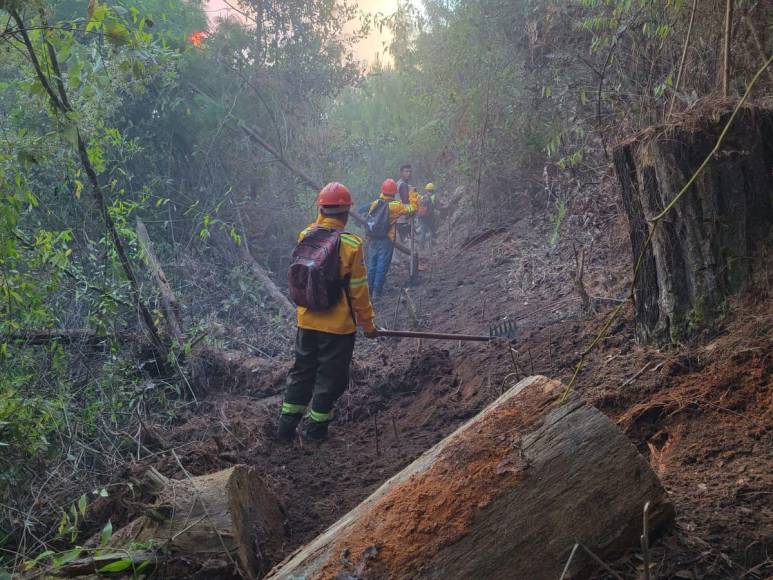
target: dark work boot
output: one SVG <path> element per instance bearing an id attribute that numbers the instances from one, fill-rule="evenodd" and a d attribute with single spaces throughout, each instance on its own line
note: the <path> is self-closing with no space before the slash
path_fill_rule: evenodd
<path id="1" fill-rule="evenodd" d="M 281 414 L 279 419 L 277 433 L 277 439 L 281 442 L 290 443 L 296 438 L 296 429 L 301 419 L 300 415 Z"/>
<path id="2" fill-rule="evenodd" d="M 328 437 L 328 422 L 320 422 L 310 421 L 307 426 L 304 435 L 305 438 L 312 441 L 320 442 L 325 441 Z"/>

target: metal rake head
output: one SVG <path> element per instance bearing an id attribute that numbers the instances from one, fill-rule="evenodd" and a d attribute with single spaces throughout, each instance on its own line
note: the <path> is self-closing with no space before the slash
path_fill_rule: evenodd
<path id="1" fill-rule="evenodd" d="M 490 334 L 491 338 L 498 338 L 511 339 L 515 337 L 517 333 L 517 326 L 515 321 L 509 320 L 490 326 Z"/>

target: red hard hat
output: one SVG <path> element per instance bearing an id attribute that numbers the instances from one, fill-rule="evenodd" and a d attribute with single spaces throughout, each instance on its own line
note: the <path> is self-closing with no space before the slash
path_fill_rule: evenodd
<path id="1" fill-rule="evenodd" d="M 382 183 L 381 188 L 381 193 L 387 195 L 395 195 L 398 189 L 396 183 L 393 179 L 389 178 Z"/>
<path id="2" fill-rule="evenodd" d="M 317 204 L 320 206 L 351 206 L 353 203 L 350 191 L 342 184 L 338 182 L 331 182 L 324 186 L 320 192 L 318 197 Z"/>

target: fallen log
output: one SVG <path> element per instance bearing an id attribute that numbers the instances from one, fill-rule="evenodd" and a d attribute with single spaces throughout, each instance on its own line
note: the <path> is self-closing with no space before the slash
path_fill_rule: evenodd
<path id="1" fill-rule="evenodd" d="M 269 579 L 357 577 L 380 578 L 499 578 L 558 579 L 575 544 L 581 543 L 603 559 L 618 556 L 626 549 L 639 545 L 643 505 L 650 501 L 649 531 L 660 531 L 673 520 L 673 510 L 658 479 L 636 448 L 607 417 L 572 394 L 563 404 L 559 402 L 563 384 L 537 375 L 523 380 L 469 422 L 414 461 L 316 539 L 287 558 L 268 575 Z M 573 558 L 567 578 L 585 574 L 594 563 L 586 556 Z"/>
<path id="2" fill-rule="evenodd" d="M 180 555 L 192 560 L 198 558 L 204 560 L 219 559 L 233 562 L 247 578 L 261 577 L 277 557 L 285 540 L 285 516 L 277 499 L 258 475 L 254 466 L 237 465 L 231 468 L 211 474 L 179 480 L 168 479 L 153 471 L 153 485 L 160 490 L 153 506 L 146 510 L 146 514 L 115 533 L 110 543 L 113 549 L 153 540 L 168 558 Z"/>

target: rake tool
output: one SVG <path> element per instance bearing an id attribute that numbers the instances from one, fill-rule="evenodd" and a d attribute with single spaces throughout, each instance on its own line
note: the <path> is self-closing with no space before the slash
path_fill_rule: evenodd
<path id="1" fill-rule="evenodd" d="M 378 335 L 392 337 L 449 340 L 486 342 L 500 338 L 509 339 L 514 337 L 517 331 L 516 323 L 513 321 L 504 321 L 506 322 L 491 326 L 489 335 L 478 335 L 447 333 L 424 332 L 397 330 L 392 330 L 378 329 Z"/>

